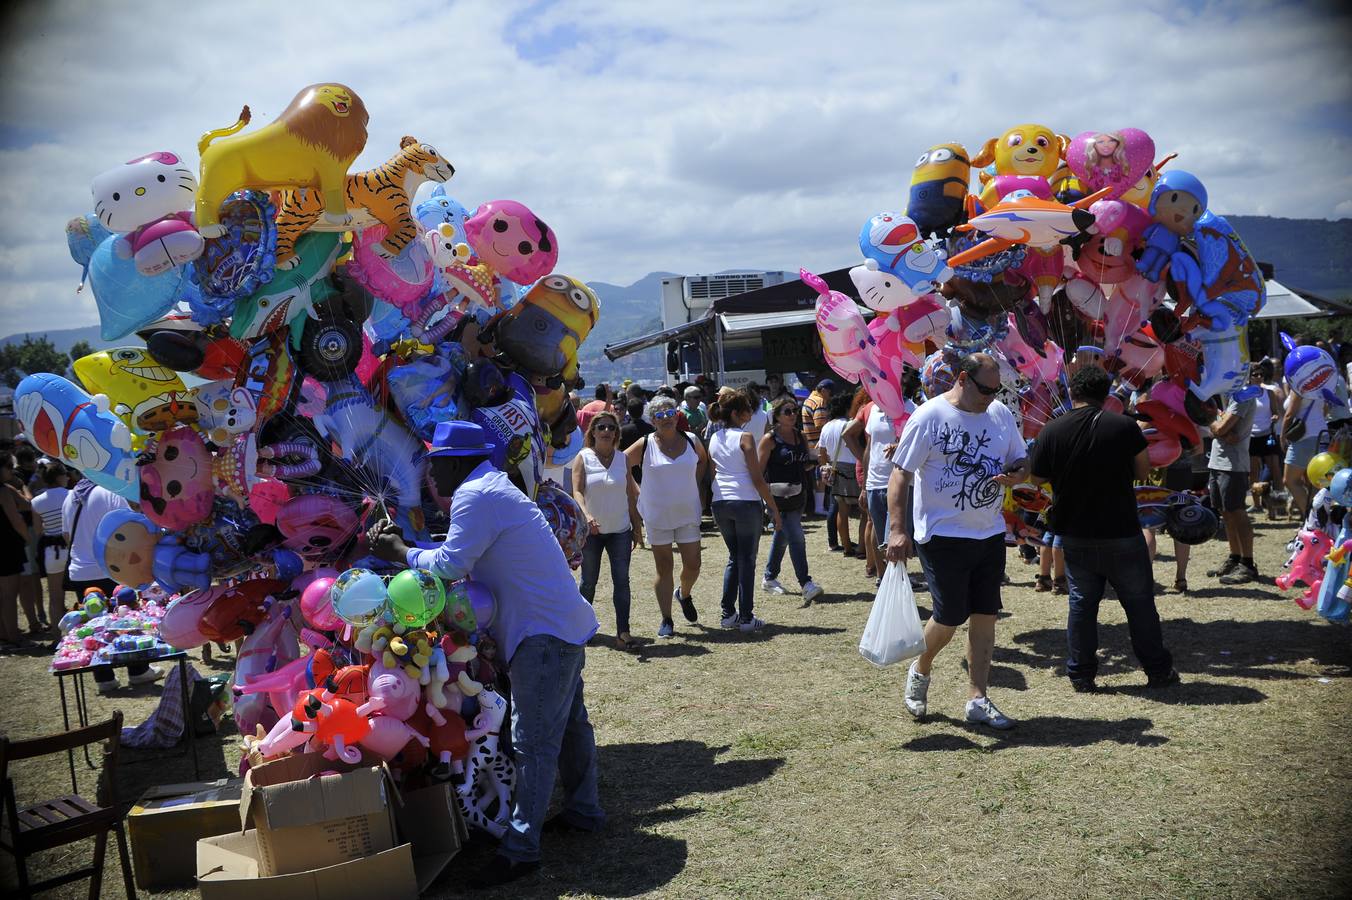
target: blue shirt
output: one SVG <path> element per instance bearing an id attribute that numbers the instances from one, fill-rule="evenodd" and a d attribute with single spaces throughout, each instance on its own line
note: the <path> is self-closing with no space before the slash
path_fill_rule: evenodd
<path id="1" fill-rule="evenodd" d="M 469 576 L 486 585 L 496 600 L 496 612 L 489 630 L 508 664 L 523 638 L 546 634 L 573 644 L 585 644 L 600 627 L 593 609 L 580 594 L 559 543 L 539 507 L 510 482 L 507 475 L 485 461 L 474 469 L 453 495 L 447 536 L 441 545 L 409 550 L 405 561 L 409 567 L 427 569 L 447 581 Z"/>

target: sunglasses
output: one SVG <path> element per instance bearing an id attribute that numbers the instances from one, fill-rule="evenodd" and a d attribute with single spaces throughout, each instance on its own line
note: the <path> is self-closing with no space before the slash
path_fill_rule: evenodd
<path id="1" fill-rule="evenodd" d="M 594 427 L 594 431 L 598 432 L 607 431 L 616 431 L 618 430 L 614 424 L 606 423 L 604 424 L 598 424 Z"/>
<path id="2" fill-rule="evenodd" d="M 664 410 L 653 413 L 653 418 L 656 420 L 664 420 L 674 418 L 677 414 L 677 410 L 671 409 L 673 410 Z"/>
<path id="3" fill-rule="evenodd" d="M 780 410 L 780 415 L 796 415 L 798 411 L 796 408 L 790 407 L 785 407 Z"/>
<path id="4" fill-rule="evenodd" d="M 982 384 L 974 378 L 969 378 L 969 383 L 974 386 L 979 393 L 984 396 L 993 396 L 999 393 L 1002 389 L 1004 385 L 998 385 L 991 387 Z"/>

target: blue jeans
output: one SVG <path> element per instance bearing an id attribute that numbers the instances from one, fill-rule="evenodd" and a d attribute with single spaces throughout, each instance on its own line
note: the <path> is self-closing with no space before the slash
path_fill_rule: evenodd
<path id="1" fill-rule="evenodd" d="M 585 646 L 571 644 L 551 635 L 533 635 L 521 641 L 508 666 L 512 693 L 512 740 L 517 771 L 512 816 L 498 852 L 515 862 L 537 861 L 540 857 L 540 837 L 554 785 L 556 769 L 564 788 L 563 819 L 578 827 L 598 831 L 607 819 L 599 804 L 594 733 L 585 708 L 581 673 L 585 663 Z"/>
<path id="2" fill-rule="evenodd" d="M 767 580 L 778 579 L 785 550 L 788 550 L 799 585 L 804 586 L 811 580 L 806 550 L 805 537 L 802 526 L 802 509 L 781 513 L 782 526 L 775 530 L 767 561 L 764 576 Z"/>
<path id="3" fill-rule="evenodd" d="M 889 525 L 887 501 L 887 488 L 866 490 L 867 508 L 874 532 L 876 544 L 885 544 L 888 539 L 888 529 Z"/>
<path id="4" fill-rule="evenodd" d="M 838 500 L 830 491 L 830 484 L 828 484 L 826 496 L 827 508 L 827 537 L 829 546 L 839 546 L 838 528 L 836 520 L 836 516 L 838 508 Z"/>
<path id="5" fill-rule="evenodd" d="M 593 602 L 603 551 L 609 556 L 612 583 L 617 635 L 628 633 L 631 598 L 629 571 L 632 547 L 632 529 L 626 529 L 620 532 L 589 535 L 583 551 L 580 592 L 589 604 Z"/>
<path id="6" fill-rule="evenodd" d="M 715 501 L 712 505 L 713 517 L 729 552 L 729 559 L 725 569 L 721 606 L 723 618 L 727 618 L 737 613 L 742 621 L 750 621 L 754 613 L 755 561 L 762 529 L 762 501 Z"/>
<path id="7" fill-rule="evenodd" d="M 1069 592 L 1067 675 L 1074 681 L 1094 679 L 1097 671 L 1098 628 L 1097 615 L 1106 584 L 1111 583 L 1125 612 L 1133 651 L 1148 677 L 1164 677 L 1172 670 L 1172 656 L 1163 643 L 1161 626 L 1155 603 L 1152 566 L 1143 537 L 1138 533 L 1132 536 L 1114 539 L 1086 539 L 1062 536 Z"/>

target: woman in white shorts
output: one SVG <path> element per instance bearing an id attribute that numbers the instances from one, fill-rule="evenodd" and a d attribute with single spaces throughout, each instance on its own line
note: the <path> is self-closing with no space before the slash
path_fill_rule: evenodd
<path id="1" fill-rule="evenodd" d="M 672 614 L 673 599 L 679 604 L 687 621 L 693 623 L 698 620 L 698 614 L 690 594 L 701 568 L 700 528 L 702 505 L 700 487 L 709 463 L 706 451 L 699 441 L 677 428 L 677 409 L 674 399 L 658 396 L 649 406 L 648 411 L 655 431 L 629 446 L 625 452 L 629 464 L 643 469 L 637 508 L 643 521 L 657 571 L 655 589 L 662 620 L 657 636 L 665 638 L 675 635 Z M 675 542 L 681 556 L 682 568 L 679 586 L 673 583 L 674 556 L 671 546 Z"/>

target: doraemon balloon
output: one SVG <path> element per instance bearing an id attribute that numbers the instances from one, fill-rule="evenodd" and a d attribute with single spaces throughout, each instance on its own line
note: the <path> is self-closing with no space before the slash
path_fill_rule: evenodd
<path id="1" fill-rule="evenodd" d="M 131 433 L 126 424 L 110 412 L 110 402 L 104 394 L 91 396 L 69 381 L 55 374 L 39 373 L 25 377 L 15 390 L 14 401 L 16 413 L 31 441 L 46 454 L 82 471 L 92 481 L 133 501 L 139 497 L 139 480 L 134 458 L 131 453 Z"/>
<path id="2" fill-rule="evenodd" d="M 868 220 L 861 229 L 859 240 L 860 251 L 865 258 L 875 260 L 880 268 L 899 276 L 917 296 L 934 291 L 953 275 L 943 256 L 921 238 L 919 228 L 913 220 L 898 212 L 882 212 Z"/>

